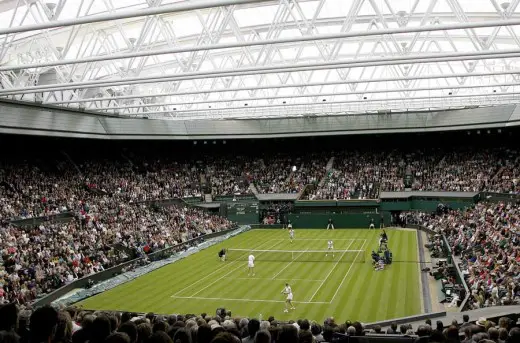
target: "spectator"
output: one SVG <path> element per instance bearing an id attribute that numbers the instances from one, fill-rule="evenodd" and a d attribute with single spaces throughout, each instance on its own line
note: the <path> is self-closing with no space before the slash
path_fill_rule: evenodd
<path id="1" fill-rule="evenodd" d="M 255 336 L 254 343 L 270 343 L 271 341 L 271 336 L 269 332 L 270 331 L 260 330 L 255 334 Z"/>
<path id="2" fill-rule="evenodd" d="M 260 322 L 256 319 L 250 319 L 247 325 L 248 331 L 248 335 L 247 337 L 242 339 L 242 342 L 245 343 L 253 343 L 255 338 L 256 332 L 259 330 L 260 326 Z"/>
<path id="3" fill-rule="evenodd" d="M 41 307 L 33 312 L 30 318 L 30 343 L 49 343 L 53 340 L 56 330 L 58 323 L 58 312 L 54 308 L 50 307 Z"/>

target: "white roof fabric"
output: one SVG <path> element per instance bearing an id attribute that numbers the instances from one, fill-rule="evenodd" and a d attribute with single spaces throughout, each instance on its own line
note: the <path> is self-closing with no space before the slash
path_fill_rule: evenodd
<path id="1" fill-rule="evenodd" d="M 238 1 L 212 0 L 185 1 L 161 0 L 1 0 L 0 7 L 0 98 L 12 99 L 127 116 L 169 119 L 221 119 L 333 115 L 420 111 L 502 105 L 519 102 L 520 12 L 518 0 L 503 2 L 492 0 L 323 0 Z"/>

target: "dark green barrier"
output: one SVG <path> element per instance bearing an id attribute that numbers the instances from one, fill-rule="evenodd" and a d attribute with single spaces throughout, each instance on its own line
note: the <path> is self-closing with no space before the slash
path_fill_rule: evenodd
<path id="1" fill-rule="evenodd" d="M 66 212 L 53 215 L 41 217 L 36 217 L 25 219 L 17 219 L 11 220 L 11 224 L 19 227 L 36 226 L 40 225 L 41 223 L 46 222 L 51 220 L 54 222 L 68 222 L 74 218 L 73 212 Z"/>
<path id="2" fill-rule="evenodd" d="M 381 218 L 379 213 L 369 213 L 365 214 L 359 213 L 349 213 L 347 214 L 289 214 L 289 218 L 295 228 L 326 228 L 329 218 L 333 219 L 335 228 L 368 228 L 372 219 L 374 220 L 374 224 L 379 227 Z"/>
<path id="3" fill-rule="evenodd" d="M 259 222 L 259 218 L 258 214 L 254 213 L 247 213 L 245 214 L 229 214 L 227 215 L 227 219 L 233 222 L 235 222 L 241 225 L 246 225 L 257 223 Z"/>
<path id="4" fill-rule="evenodd" d="M 253 201 L 257 202 L 257 199 L 254 194 L 249 194 L 251 195 L 237 195 L 235 196 L 231 195 L 227 196 L 217 195 L 214 197 L 213 201 L 218 202 L 233 202 L 233 198 L 234 200 L 239 202 L 242 201 Z"/>
<path id="5" fill-rule="evenodd" d="M 441 203 L 450 207 L 453 209 L 461 209 L 465 208 L 474 204 L 473 200 L 468 199 L 467 201 L 461 200 L 449 200 L 445 199 L 437 200 L 420 200 L 412 198 L 411 203 L 412 210 L 416 210 L 428 212 L 435 211 L 440 202 Z"/>
<path id="6" fill-rule="evenodd" d="M 380 210 L 383 211 L 407 211 L 412 210 L 411 203 L 407 198 L 406 201 L 382 201 L 380 205 Z"/>
<path id="7" fill-rule="evenodd" d="M 413 210 L 418 211 L 431 212 L 436 210 L 438 205 L 441 203 L 450 207 L 454 209 L 462 209 L 469 206 L 473 205 L 474 203 L 472 199 L 465 200 L 457 199 L 453 200 L 447 199 L 436 199 L 428 200 L 420 199 L 413 197 L 403 199 L 386 199 L 380 202 L 380 211 L 408 211 Z"/>

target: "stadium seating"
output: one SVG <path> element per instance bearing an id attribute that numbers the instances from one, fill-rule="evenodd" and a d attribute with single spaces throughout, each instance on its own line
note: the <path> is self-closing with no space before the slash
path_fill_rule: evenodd
<path id="1" fill-rule="evenodd" d="M 141 202 L 181 197 L 202 197 L 204 178 L 209 183 L 215 195 L 250 194 L 250 183 L 255 184 L 258 192 L 302 192 L 307 185 L 311 185 L 305 194 L 308 199 L 375 198 L 380 190 L 403 190 L 403 173 L 409 170 L 414 174 L 413 189 L 422 190 L 495 191 L 518 193 L 517 178 L 519 173 L 517 151 L 502 149 L 483 149 L 476 151 L 454 150 L 448 153 L 433 149 L 402 152 L 345 151 L 338 153 L 315 153 L 293 157 L 284 153 L 254 157 L 239 156 L 230 161 L 202 156 L 193 160 L 153 154 L 140 154 L 129 151 L 109 157 L 85 154 L 69 158 L 61 155 L 31 160 L 8 159 L 0 164 L 0 221 L 2 226 L 0 245 L 4 261 L 10 261 L 10 268 L 0 268 L 0 281 L 7 291 L 4 298 L 24 302 L 77 278 L 113 265 L 122 259 L 129 258 L 128 251 L 115 251 L 113 247 L 124 241 L 128 249 L 144 248 L 152 250 L 202 234 L 231 227 L 231 222 L 193 209 L 185 210 L 174 206 L 157 210 Z M 469 282 L 473 288 L 472 305 L 476 307 L 508 302 L 504 297 L 518 291 L 518 281 L 499 292 L 500 298 L 488 296 L 503 273 L 520 272 L 518 265 L 520 253 L 514 244 L 507 246 L 511 255 L 505 256 L 497 242 L 504 237 L 519 241 L 517 236 L 511 237 L 512 228 L 518 230 L 519 214 L 518 204 L 493 208 L 480 203 L 476 208 L 467 212 L 452 212 L 443 219 L 424 217 L 419 218 L 423 224 L 446 233 L 462 258 L 463 267 L 469 274 Z M 463 231 L 456 231 L 446 223 L 473 229 L 468 217 L 477 222 L 483 217 L 502 224 L 500 230 L 488 223 L 476 229 L 493 232 L 492 248 L 478 257 L 473 254 L 474 242 L 469 242 Z M 487 279 L 489 289 L 480 296 L 478 276 L 484 263 L 498 265 L 498 274 Z M 90 229 L 90 236 L 76 235 L 68 252 L 58 243 L 85 225 Z M 40 218 L 25 231 L 14 227 L 10 219 Z M 39 255 L 36 261 L 20 256 L 27 248 Z M 72 220 L 55 222 L 54 215 L 68 212 Z M 518 260 L 505 272 L 502 266 L 512 258 Z M 156 226 L 169 228 L 161 234 L 153 231 Z M 489 262 L 496 258 L 503 263 Z M 509 230 L 505 237 L 502 229 Z"/>
<path id="2" fill-rule="evenodd" d="M 407 217 L 408 222 L 414 222 L 445 235 L 466 278 L 471 294 L 468 304 L 469 308 L 479 308 L 491 306 L 512 304 L 520 301 L 520 252 L 519 248 L 520 240 L 520 204 L 492 203 L 480 202 L 472 208 L 461 211 L 450 211 L 444 214 L 409 213 Z"/>
<path id="3" fill-rule="evenodd" d="M 88 198 L 78 200 L 76 206 L 71 209 L 75 214 L 69 222 L 39 219 L 37 223 L 25 228 L 20 228 L 4 221 L 0 227 L 0 250 L 3 261 L 0 271 L 0 288 L 3 294 L 1 301 L 15 301 L 21 304 L 25 304 L 40 296 L 77 279 L 100 271 L 137 256 L 151 253 L 157 250 L 183 242 L 202 235 L 230 228 L 233 224 L 225 219 L 194 208 L 172 206 L 164 207 L 154 207 L 144 203 L 128 204 L 117 197 L 104 194 L 93 196 L 89 194 Z"/>
<path id="4" fill-rule="evenodd" d="M 142 314 L 125 312 L 88 311 L 77 308 L 55 309 L 51 307 L 44 307 L 34 310 L 23 310 L 18 314 L 14 304 L 0 306 L 0 340 L 7 342 L 26 342 L 36 335 L 44 342 L 72 342 L 79 343 L 94 342 L 149 343 L 156 342 L 171 343 L 175 342 L 192 343 L 245 342 L 264 343 L 310 343 L 314 342 L 375 343 L 448 342 L 500 342 L 515 343 L 520 340 L 520 328 L 508 317 L 496 318 L 495 322 L 482 318 L 471 323 L 466 316 L 461 324 L 455 320 L 450 323 L 436 322 L 434 327 L 429 319 L 415 327 L 405 323 L 399 326 L 393 322 L 387 329 L 382 329 L 378 324 L 369 329 L 359 322 L 338 322 L 332 318 L 327 318 L 321 323 L 304 319 L 279 321 L 272 316 L 265 320 L 250 318 L 233 317 L 228 310 L 213 316 L 204 313 L 200 315 L 186 314 L 157 315 L 153 313 Z"/>

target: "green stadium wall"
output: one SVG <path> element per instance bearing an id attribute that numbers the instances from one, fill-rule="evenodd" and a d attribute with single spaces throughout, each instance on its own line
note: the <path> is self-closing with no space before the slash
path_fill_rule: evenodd
<path id="1" fill-rule="evenodd" d="M 385 227 L 390 224 L 392 211 L 419 211 L 430 212 L 435 211 L 440 202 L 455 209 L 461 209 L 473 205 L 476 199 L 444 196 L 436 198 L 428 198 L 412 196 L 405 198 L 388 198 L 381 200 L 353 200 L 295 201 L 292 212 L 287 215 L 295 227 L 302 228 L 325 228 L 330 217 L 334 220 L 335 228 L 361 228 L 368 227 L 372 218 L 376 226 L 380 225 L 382 215 Z M 240 224 L 259 224 L 259 202 L 249 201 L 226 202 L 227 218 Z"/>
<path id="2" fill-rule="evenodd" d="M 369 213 L 365 214 L 359 213 L 337 214 L 310 214 L 300 213 L 298 214 L 289 214 L 288 218 L 292 223 L 295 228 L 306 228 L 310 229 L 321 228 L 326 228 L 328 223 L 329 218 L 332 219 L 336 228 L 368 228 L 372 218 L 376 226 L 379 227 L 381 218 L 380 214 L 374 213 Z"/>

